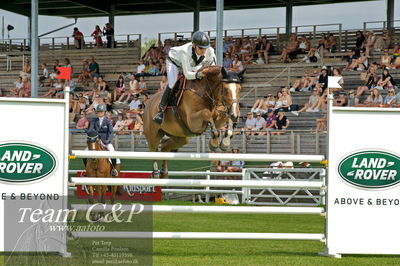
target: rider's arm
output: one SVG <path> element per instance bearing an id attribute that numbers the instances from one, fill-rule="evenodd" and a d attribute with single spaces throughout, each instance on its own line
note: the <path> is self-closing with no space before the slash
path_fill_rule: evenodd
<path id="1" fill-rule="evenodd" d="M 107 138 L 108 143 L 111 143 L 112 139 L 113 133 L 114 132 L 112 124 L 110 120 L 107 120 L 108 134 L 108 140 Z"/>
<path id="2" fill-rule="evenodd" d="M 185 57 L 184 57 L 182 61 L 182 67 L 184 75 L 188 80 L 193 80 L 197 78 L 196 75 L 197 72 L 195 72 L 191 70 L 189 58 Z"/>
<path id="3" fill-rule="evenodd" d="M 89 124 L 89 128 L 88 131 L 90 131 L 95 130 L 94 125 L 95 124 L 94 120 L 91 120 Z"/>

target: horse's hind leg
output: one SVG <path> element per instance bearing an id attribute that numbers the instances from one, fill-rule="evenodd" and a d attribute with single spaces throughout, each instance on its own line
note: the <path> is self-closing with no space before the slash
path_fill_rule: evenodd
<path id="1" fill-rule="evenodd" d="M 187 137 L 182 137 L 170 136 L 169 138 L 162 141 L 161 146 L 161 151 L 164 152 L 177 152 L 179 148 L 183 146 L 189 142 L 189 138 Z M 161 178 L 164 178 L 168 176 L 168 170 L 167 161 L 165 160 L 164 159 L 161 171 Z"/>

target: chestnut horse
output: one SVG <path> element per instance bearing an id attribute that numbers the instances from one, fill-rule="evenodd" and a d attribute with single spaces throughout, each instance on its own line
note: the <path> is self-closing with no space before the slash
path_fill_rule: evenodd
<path id="1" fill-rule="evenodd" d="M 86 162 L 86 177 L 111 177 L 111 172 L 112 168 L 110 160 L 108 158 L 104 158 L 90 159 L 88 158 Z M 87 143 L 88 150 L 105 151 L 106 149 L 100 139 L 97 134 L 98 133 L 88 132 Z M 107 185 L 97 185 L 96 188 L 97 196 L 99 202 L 105 204 L 106 200 L 105 196 L 107 189 Z M 89 203 L 92 204 L 94 203 L 94 185 L 88 185 L 89 193 Z M 116 192 L 118 187 L 116 186 L 111 186 L 111 204 L 114 204 Z M 100 212 L 100 218 L 104 215 Z"/>
<path id="2" fill-rule="evenodd" d="M 209 66 L 199 70 L 206 75 L 200 80 L 189 81 L 189 89 L 184 89 L 181 99 L 178 105 L 178 110 L 180 121 L 178 121 L 177 116 L 171 108 L 166 109 L 162 125 L 158 125 L 152 119 L 158 111 L 158 106 L 163 92 L 156 93 L 147 103 L 144 112 L 144 133 L 148 143 L 150 152 L 157 152 L 161 141 L 161 152 L 175 152 L 181 147 L 188 143 L 190 137 L 202 134 L 210 125 L 211 133 L 211 137 L 209 145 L 210 149 L 214 152 L 218 147 L 222 150 L 226 150 L 230 145 L 230 141 L 233 134 L 233 122 L 236 122 L 240 114 L 239 107 L 240 90 L 241 90 L 240 82 L 244 71 L 239 73 L 227 72 L 222 66 Z M 164 160 L 161 171 L 159 173 L 157 161 L 154 161 L 153 168 L 153 177 L 158 178 L 162 178 L 168 176 L 167 161 Z M 219 144 L 219 129 L 227 127 L 229 127 Z M 164 135 L 169 137 L 163 139 Z"/>

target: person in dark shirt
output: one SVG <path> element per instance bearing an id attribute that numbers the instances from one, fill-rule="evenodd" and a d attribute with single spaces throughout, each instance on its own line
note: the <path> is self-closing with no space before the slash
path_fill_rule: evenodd
<path id="1" fill-rule="evenodd" d="M 107 42 L 107 48 L 111 48 L 113 47 L 114 31 L 114 30 L 110 23 L 106 23 L 106 25 L 103 29 L 103 35 L 106 36 Z"/>
<path id="2" fill-rule="evenodd" d="M 278 113 L 277 118 L 276 116 L 275 130 L 277 131 L 273 131 L 272 130 L 271 135 L 281 135 L 288 127 L 290 123 L 289 119 L 285 116 L 284 110 L 281 108 Z"/>
<path id="3" fill-rule="evenodd" d="M 364 49 L 365 37 L 361 31 L 357 31 L 356 34 L 356 55 L 359 56 L 360 56 L 360 51 L 363 47 Z"/>
<path id="4" fill-rule="evenodd" d="M 93 78 L 95 77 L 98 78 L 100 76 L 99 67 L 98 63 L 95 60 L 93 56 L 90 56 L 90 62 L 89 69 L 90 73 Z"/>
<path id="5" fill-rule="evenodd" d="M 327 87 L 328 85 L 328 71 L 326 67 L 324 66 L 321 71 L 321 75 L 319 76 L 318 83 L 322 86 L 320 86 L 322 90 L 321 92 L 321 96 Z"/>

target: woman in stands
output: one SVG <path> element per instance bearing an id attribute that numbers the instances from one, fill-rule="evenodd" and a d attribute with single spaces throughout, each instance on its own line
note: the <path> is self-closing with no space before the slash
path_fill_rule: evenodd
<path id="1" fill-rule="evenodd" d="M 378 89 L 377 88 L 373 88 L 371 92 L 371 95 L 368 96 L 364 103 L 365 106 L 372 107 L 378 107 L 383 104 L 383 99 Z"/>
<path id="2" fill-rule="evenodd" d="M 302 78 L 295 81 L 293 85 L 290 89 L 291 92 L 300 91 L 308 91 L 310 86 L 311 86 L 312 82 L 312 81 L 308 72 L 305 72 Z"/>
<path id="3" fill-rule="evenodd" d="M 235 40 L 235 44 L 231 46 L 228 53 L 232 56 L 233 55 L 239 54 L 241 50 L 242 44 L 242 42 L 240 38 L 239 38 Z"/>
<path id="4" fill-rule="evenodd" d="M 93 36 L 95 43 L 96 48 L 101 46 L 103 45 L 102 36 L 103 33 L 98 24 L 97 26 L 96 24 L 94 32 L 90 35 Z"/>
<path id="5" fill-rule="evenodd" d="M 15 87 L 16 88 L 10 89 L 10 95 L 15 97 L 18 96 L 19 92 L 20 89 L 23 88 L 24 85 L 22 77 L 18 77 L 18 79 L 15 83 L 14 81 Z"/>
<path id="6" fill-rule="evenodd" d="M 282 63 L 287 62 L 288 54 L 298 49 L 298 43 L 296 34 L 291 34 L 290 38 L 287 44 L 285 49 L 283 50 L 281 54 L 280 59 Z"/>
<path id="7" fill-rule="evenodd" d="M 382 73 L 382 75 L 378 82 L 377 87 L 381 89 L 396 89 L 396 84 L 393 78 L 390 74 L 388 69 L 384 69 Z"/>
<path id="8" fill-rule="evenodd" d="M 396 95 L 395 90 L 393 89 L 389 89 L 388 92 L 387 96 L 384 99 L 384 107 L 392 107 L 392 106 L 391 102 L 395 99 Z"/>
<path id="9" fill-rule="evenodd" d="M 389 54 L 389 50 L 387 49 L 384 50 L 384 55 L 381 56 L 381 60 L 380 65 L 382 68 L 390 68 L 391 66 L 392 57 Z"/>
<path id="10" fill-rule="evenodd" d="M 383 51 L 381 50 L 389 49 L 392 41 L 392 38 L 389 33 L 388 30 L 384 30 L 383 32 L 383 36 L 377 36 L 376 39 L 374 46 L 374 49 L 378 51 Z"/>
<path id="11" fill-rule="evenodd" d="M 269 62 L 269 55 L 272 55 L 276 53 L 275 50 L 275 49 L 271 42 L 270 43 L 266 36 L 263 36 L 261 40 L 261 41 L 256 48 L 258 54 L 258 58 L 260 58 L 264 57 L 265 61 L 264 60 L 265 64 L 268 64 Z"/>
<path id="12" fill-rule="evenodd" d="M 109 90 L 109 88 L 106 82 L 103 77 L 104 76 L 99 76 L 98 79 L 98 92 L 100 93 L 104 92 L 108 92 Z"/>
<path id="13" fill-rule="evenodd" d="M 372 50 L 373 50 L 376 39 L 375 34 L 371 31 L 369 32 L 368 32 L 366 41 L 364 47 L 365 45 L 366 56 L 370 57 Z"/>
<path id="14" fill-rule="evenodd" d="M 365 42 L 365 37 L 361 31 L 357 31 L 356 34 L 356 55 L 359 55 L 360 54 L 360 50 L 364 48 Z"/>
<path id="15" fill-rule="evenodd" d="M 282 95 L 278 101 L 281 101 L 281 105 L 279 107 L 275 106 L 275 115 L 277 114 L 279 110 L 288 111 L 290 111 L 290 107 L 292 104 L 292 98 L 288 89 L 286 88 L 284 88 L 280 91 L 282 91 Z"/>
<path id="16" fill-rule="evenodd" d="M 357 70 L 360 71 L 367 70 L 368 68 L 368 58 L 364 49 L 363 48 L 360 52 L 360 57 L 352 61 L 351 66 L 350 64 L 349 69 Z"/>
<path id="17" fill-rule="evenodd" d="M 239 55 L 235 54 L 234 57 L 234 59 L 229 70 L 233 72 L 241 72 L 244 68 L 242 63 L 239 59 Z"/>
<path id="18" fill-rule="evenodd" d="M 145 81 L 144 76 L 141 76 L 138 84 L 139 88 L 139 90 L 140 94 L 145 93 L 143 92 L 147 91 L 147 85 Z"/>
<path id="19" fill-rule="evenodd" d="M 302 34 L 299 44 L 298 49 L 295 50 L 289 53 L 287 60 L 288 62 L 292 62 L 293 59 L 299 54 L 306 54 L 309 52 L 310 48 L 310 43 L 304 34 L 303 36 Z"/>
<path id="20" fill-rule="evenodd" d="M 78 81 L 82 84 L 86 84 L 84 85 L 89 86 L 89 82 L 87 82 L 91 79 L 91 75 L 89 69 L 89 63 L 87 59 L 84 59 L 83 62 L 82 70 L 80 74 L 79 75 Z"/>
<path id="21" fill-rule="evenodd" d="M 117 100 L 117 96 L 119 100 L 120 97 L 121 99 L 122 94 L 126 93 L 125 92 L 125 86 L 124 77 L 120 75 L 116 83 L 116 87 L 114 91 L 114 96 L 113 98 L 115 103 Z"/>
<path id="22" fill-rule="evenodd" d="M 98 93 L 94 98 L 92 104 L 85 110 L 86 114 L 88 114 L 94 112 L 100 104 L 106 105 L 104 103 L 103 97 L 102 99 Z M 106 111 L 106 107 L 105 105 L 105 109 Z"/>
<path id="23" fill-rule="evenodd" d="M 330 33 L 329 35 L 328 42 L 328 47 L 327 47 L 330 53 L 335 53 L 337 48 L 337 42 L 333 34 L 334 33 Z"/>
<path id="24" fill-rule="evenodd" d="M 256 113 L 260 111 L 261 110 L 269 110 L 267 109 L 272 108 L 275 106 L 275 102 L 276 102 L 274 97 L 271 93 L 267 95 L 263 97 L 265 98 L 257 99 L 253 106 L 251 110 L 251 112 Z"/>
<path id="25" fill-rule="evenodd" d="M 374 67 L 370 67 L 365 77 L 364 82 L 365 82 L 364 85 L 358 87 L 357 89 L 356 96 L 357 98 L 363 95 L 365 91 L 367 91 L 371 89 L 377 85 L 379 79 L 378 76 Z"/>
<path id="26" fill-rule="evenodd" d="M 163 75 L 161 81 L 160 80 L 160 85 L 158 91 L 164 91 L 168 84 L 168 81 L 167 76 Z"/>
<path id="27" fill-rule="evenodd" d="M 342 89 L 344 86 L 344 80 L 340 70 L 341 69 L 335 68 L 333 70 L 333 76 L 340 78 L 338 81 L 338 84 L 341 85 Z M 333 91 L 337 91 L 339 89 L 337 88 L 333 88 Z"/>
<path id="28" fill-rule="evenodd" d="M 283 108 L 279 108 L 278 111 L 276 118 L 276 123 L 274 124 L 275 128 L 275 130 L 269 133 L 272 135 L 280 135 L 284 133 L 287 129 L 289 127 L 290 123 L 289 119 L 285 116 L 284 110 Z"/>

